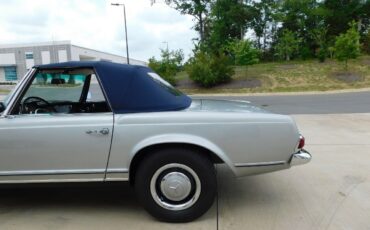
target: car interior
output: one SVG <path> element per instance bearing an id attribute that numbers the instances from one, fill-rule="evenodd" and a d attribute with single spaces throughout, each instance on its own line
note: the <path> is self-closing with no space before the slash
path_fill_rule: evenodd
<path id="1" fill-rule="evenodd" d="M 96 75 L 92 69 L 64 69 L 54 70 L 38 70 L 33 77 L 33 79 L 22 93 L 12 114 L 58 114 L 89 113 L 98 113 L 111 112 L 111 111 Z"/>

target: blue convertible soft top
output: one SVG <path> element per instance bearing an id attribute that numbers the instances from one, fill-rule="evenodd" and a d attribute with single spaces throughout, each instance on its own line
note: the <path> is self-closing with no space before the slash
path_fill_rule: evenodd
<path id="1" fill-rule="evenodd" d="M 191 98 L 179 92 L 171 86 L 165 84 L 157 78 L 151 76 L 154 71 L 147 67 L 141 66 L 121 64 L 102 61 L 95 61 L 93 62 L 67 62 L 36 66 L 35 68 L 40 69 L 89 68 L 93 68 L 97 74 L 105 91 L 114 113 L 156 112 L 161 111 L 169 111 L 182 110 L 188 108 L 191 103 Z"/>

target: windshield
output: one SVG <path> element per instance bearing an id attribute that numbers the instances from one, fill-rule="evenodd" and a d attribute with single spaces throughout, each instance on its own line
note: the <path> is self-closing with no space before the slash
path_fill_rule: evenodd
<path id="1" fill-rule="evenodd" d="M 4 99 L 3 103 L 5 106 L 5 108 L 8 104 L 10 99 L 10 97 L 14 92 L 16 88 L 15 86 L 11 91 Z"/>
<path id="2" fill-rule="evenodd" d="M 39 71 L 32 82 L 32 83 L 23 97 L 23 98 L 36 97 L 41 98 L 49 102 L 60 102 L 64 101 L 73 102 L 79 102 L 87 75 L 78 73 L 75 74 L 66 72 L 64 71 Z"/>
<path id="3" fill-rule="evenodd" d="M 15 93 L 20 86 L 24 80 L 25 78 L 26 80 L 26 76 L 28 76 L 33 69 L 31 69 L 25 74 L 24 78 L 21 78 L 23 79 L 19 81 L 16 85 L 4 99 L 3 102 L 3 104 L 5 107 L 6 108 L 10 102 L 11 99 L 13 94 Z"/>

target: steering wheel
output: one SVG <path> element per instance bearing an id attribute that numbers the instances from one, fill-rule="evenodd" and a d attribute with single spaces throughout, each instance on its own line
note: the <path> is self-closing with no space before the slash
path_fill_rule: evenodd
<path id="1" fill-rule="evenodd" d="M 30 96 L 23 101 L 22 108 L 22 112 L 30 113 L 35 112 L 39 109 L 43 109 L 47 111 L 48 112 L 56 112 L 55 108 L 48 102 L 44 99 L 39 97 L 34 96 Z"/>

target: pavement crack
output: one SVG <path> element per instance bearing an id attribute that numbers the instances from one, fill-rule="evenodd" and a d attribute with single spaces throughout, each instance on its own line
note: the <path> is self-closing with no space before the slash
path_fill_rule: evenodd
<path id="1" fill-rule="evenodd" d="M 338 212 L 342 207 L 344 203 L 350 195 L 356 188 L 358 185 L 364 182 L 363 180 L 356 178 L 349 177 L 345 177 L 345 180 L 350 180 L 344 183 L 350 183 L 348 184 L 350 185 L 347 184 L 347 191 L 339 191 L 338 193 L 340 197 L 339 198 L 338 197 L 339 201 L 332 212 L 330 212 L 329 217 L 328 223 L 326 225 L 325 229 L 329 229 L 335 217 Z"/>

